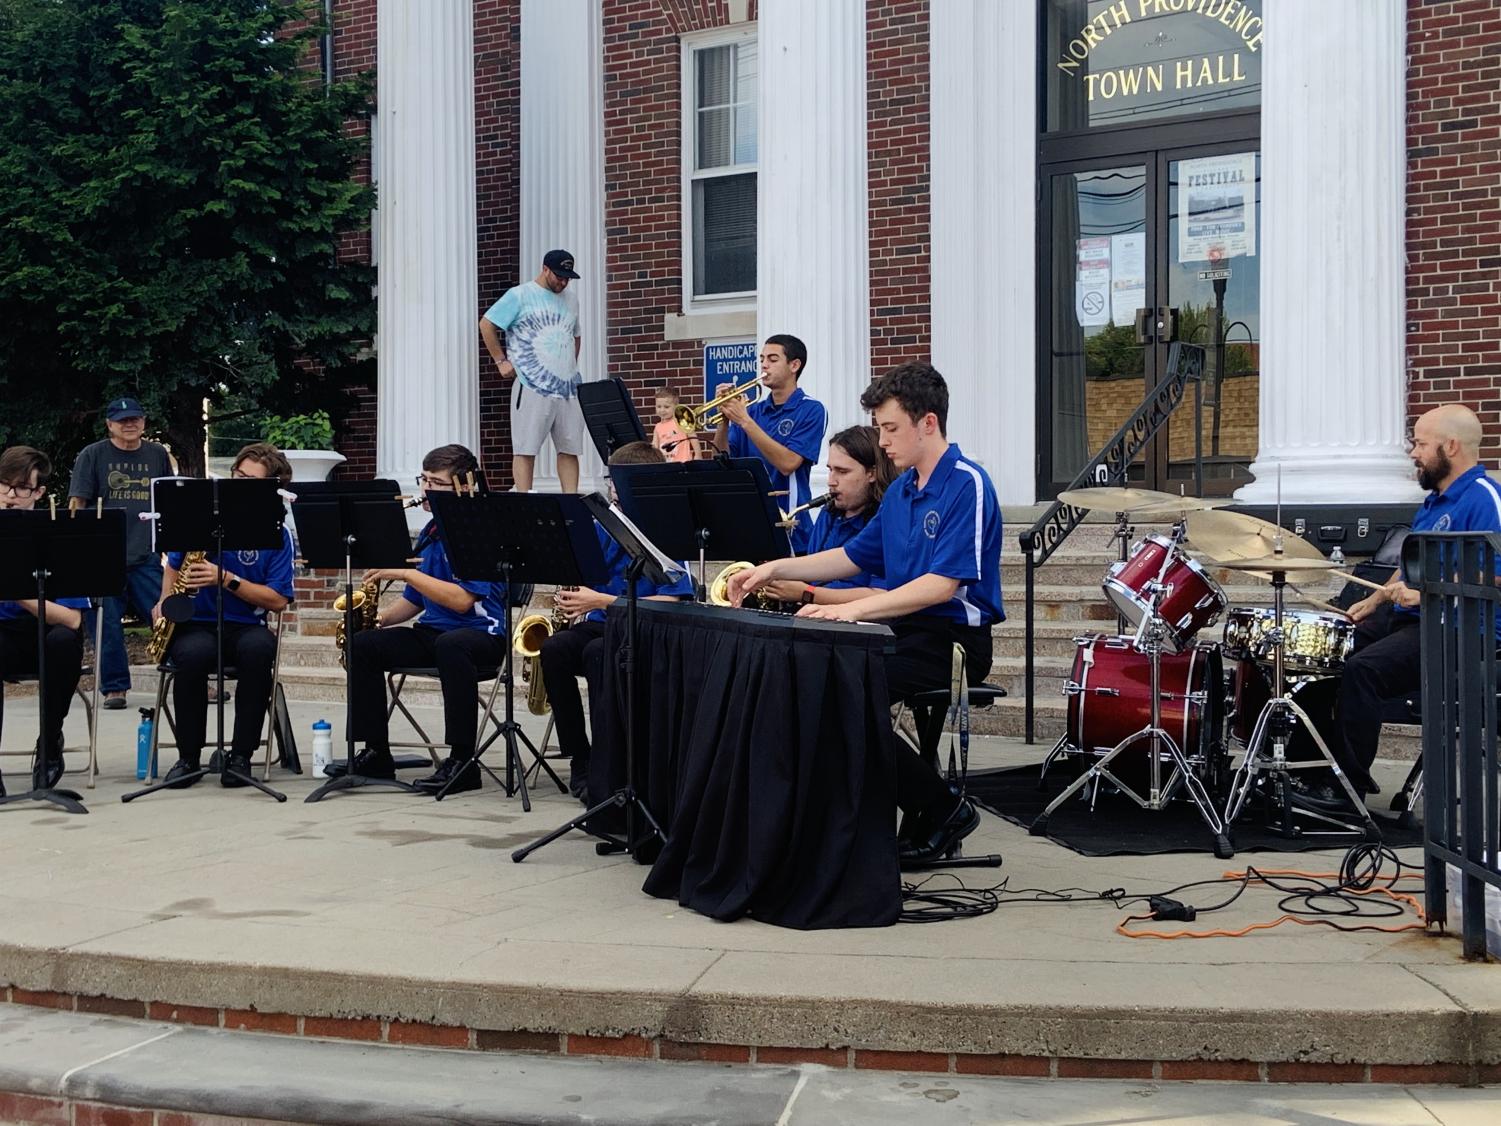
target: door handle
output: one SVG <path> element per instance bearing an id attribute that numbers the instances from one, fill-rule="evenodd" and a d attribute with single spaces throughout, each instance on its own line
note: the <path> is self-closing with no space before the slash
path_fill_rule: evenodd
<path id="1" fill-rule="evenodd" d="M 1134 328 L 1137 344 L 1149 344 L 1156 341 L 1168 343 L 1177 339 L 1179 311 L 1176 307 L 1163 306 L 1138 308 L 1135 313 Z"/>

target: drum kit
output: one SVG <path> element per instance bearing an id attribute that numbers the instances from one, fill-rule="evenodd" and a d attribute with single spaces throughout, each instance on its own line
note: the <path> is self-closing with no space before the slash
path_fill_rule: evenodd
<path id="1" fill-rule="evenodd" d="M 1356 836 L 1379 841 L 1379 831 L 1330 751 L 1328 740 L 1339 676 L 1354 639 L 1354 626 L 1337 608 L 1310 598 L 1321 611 L 1288 609 L 1286 591 L 1333 575 L 1353 579 L 1309 543 L 1273 524 L 1238 513 L 1212 511 L 1229 500 L 1183 497 L 1144 489 L 1099 487 L 1066 491 L 1058 499 L 1074 507 L 1114 512 L 1121 559 L 1110 566 L 1101 587 L 1118 614 L 1118 634 L 1077 637 L 1073 669 L 1064 689 L 1068 701 L 1066 732 L 1043 763 L 1042 776 L 1061 757 L 1078 767 L 1078 775 L 1031 825 L 1033 835 L 1045 835 L 1051 814 L 1087 789 L 1091 810 L 1107 785 L 1145 810 L 1160 811 L 1181 794 L 1193 805 L 1213 837 L 1216 857 L 1231 857 L 1230 828 L 1256 798 L 1270 830 L 1289 836 Z M 1189 547 L 1216 567 L 1258 577 L 1272 586 L 1272 607 L 1231 607 L 1222 588 Z M 1295 800 L 1294 772 L 1311 768 L 1330 772 L 1349 800 L 1349 810 L 1327 811 Z M 1169 533 L 1149 535 L 1130 546 L 1133 520 L 1172 522 Z M 1222 643 L 1199 638 L 1225 616 Z M 1234 745 L 1244 750 L 1236 765 Z"/>

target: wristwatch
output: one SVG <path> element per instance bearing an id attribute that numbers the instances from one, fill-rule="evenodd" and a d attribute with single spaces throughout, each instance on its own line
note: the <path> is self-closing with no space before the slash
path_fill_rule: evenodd
<path id="1" fill-rule="evenodd" d="M 237 591 L 241 585 L 241 581 L 239 577 L 235 576 L 230 576 L 227 580 L 225 584 L 226 589 L 232 592 Z"/>
<path id="2" fill-rule="evenodd" d="M 810 585 L 805 587 L 800 599 L 801 605 L 808 605 L 813 603 L 815 598 L 814 587 Z"/>

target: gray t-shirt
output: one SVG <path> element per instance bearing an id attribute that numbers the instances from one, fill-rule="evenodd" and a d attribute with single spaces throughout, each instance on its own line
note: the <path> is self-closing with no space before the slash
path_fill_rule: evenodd
<path id="1" fill-rule="evenodd" d="M 69 494 L 87 501 L 103 498 L 106 507 L 123 509 L 127 515 L 126 566 L 135 566 L 152 558 L 150 525 L 138 519 L 139 514 L 149 510 L 151 479 L 172 476 L 174 471 L 168 452 L 159 444 L 146 441 L 135 451 L 123 451 L 107 439 L 91 444 L 80 452 L 72 472 Z"/>

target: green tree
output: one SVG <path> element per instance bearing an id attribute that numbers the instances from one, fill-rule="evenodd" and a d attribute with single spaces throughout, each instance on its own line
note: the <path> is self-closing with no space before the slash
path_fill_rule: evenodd
<path id="1" fill-rule="evenodd" d="M 372 379 L 367 349 L 375 321 L 370 267 L 336 259 L 341 237 L 368 224 L 373 194 L 353 177 L 363 144 L 345 125 L 369 107 L 369 80 L 323 85 L 311 52 L 321 28 L 305 0 L 0 0 L 0 382 L 7 401 L 4 438 L 40 445 L 66 466 L 81 445 L 101 436 L 99 407 L 122 392 L 137 396 L 187 472 L 202 471 L 205 403 L 252 402 L 286 414 L 322 408 L 339 414 L 351 387 Z"/>

